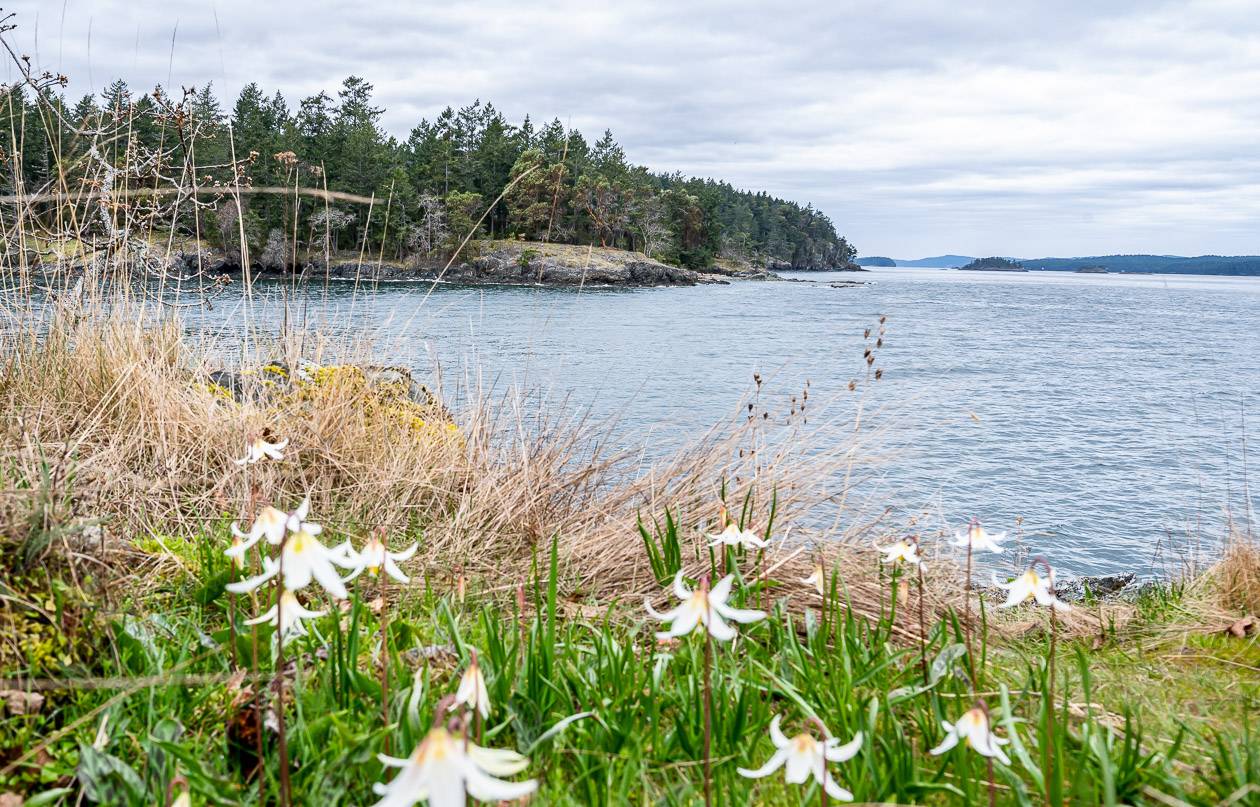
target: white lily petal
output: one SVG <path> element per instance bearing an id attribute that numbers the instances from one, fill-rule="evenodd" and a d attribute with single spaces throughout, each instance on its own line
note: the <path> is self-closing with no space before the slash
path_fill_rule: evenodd
<path id="1" fill-rule="evenodd" d="M 721 615 L 716 609 L 712 609 L 708 615 L 708 622 L 707 627 L 708 631 L 713 638 L 719 641 L 725 642 L 734 639 L 737 634 L 736 629 L 724 622 Z"/>
<path id="2" fill-rule="evenodd" d="M 862 747 L 863 743 L 863 732 L 858 732 L 852 740 L 848 743 L 827 748 L 824 753 L 825 758 L 829 761 L 834 762 L 844 762 L 854 757 Z"/>
<path id="3" fill-rule="evenodd" d="M 767 613 L 759 610 L 743 609 L 736 609 L 724 604 L 713 603 L 712 607 L 715 612 L 721 616 L 732 621 L 743 624 L 747 624 L 755 622 L 765 618 Z"/>
<path id="4" fill-rule="evenodd" d="M 940 755 L 945 753 L 954 748 L 959 743 L 959 736 L 952 726 L 949 726 L 945 737 L 939 745 L 929 751 L 930 755 Z"/>
<path id="5" fill-rule="evenodd" d="M 838 784 L 829 773 L 824 776 L 823 786 L 829 796 L 838 801 L 851 802 L 854 798 L 852 793 Z"/>
<path id="6" fill-rule="evenodd" d="M 676 596 L 680 599 L 686 600 L 690 597 L 692 592 L 686 586 L 683 581 L 683 571 L 680 569 L 676 574 L 673 583 L 673 590 Z"/>
<path id="7" fill-rule="evenodd" d="M 776 748 L 782 748 L 788 745 L 789 741 L 787 737 L 782 732 L 780 727 L 781 715 L 776 714 L 772 720 L 769 729 L 770 737 Z"/>
<path id="8" fill-rule="evenodd" d="M 788 756 L 789 752 L 788 748 L 780 747 L 775 752 L 765 764 L 756 769 L 737 768 L 737 773 L 746 778 L 762 778 L 773 773 L 781 767 Z"/>

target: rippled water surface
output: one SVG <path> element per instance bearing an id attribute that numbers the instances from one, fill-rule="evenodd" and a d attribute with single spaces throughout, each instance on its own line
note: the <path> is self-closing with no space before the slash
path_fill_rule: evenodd
<path id="1" fill-rule="evenodd" d="M 436 358 L 448 376 L 479 366 L 484 379 L 565 393 L 597 414 L 618 415 L 625 442 L 671 446 L 734 412 L 756 371 L 768 378 L 767 393 L 789 395 L 810 379 L 812 400 L 842 394 L 861 366 L 863 331 L 886 314 L 888 334 L 877 363 L 885 375 L 869 397 L 870 428 L 880 435 L 878 476 L 866 482 L 868 500 L 895 506 L 898 517 L 929 509 L 939 522 L 958 523 L 975 513 L 997 528 L 1012 528 L 1019 516 L 1027 541 L 1076 574 L 1148 569 L 1157 549 L 1166 557 L 1221 537 L 1227 506 L 1240 521 L 1246 512 L 1246 436 L 1260 413 L 1260 278 L 964 272 L 897 268 L 856 275 L 799 275 L 808 281 L 637 290 L 431 287 L 426 284 L 392 284 L 353 293 L 347 285 L 310 290 L 290 308 L 312 318 L 378 328 L 395 361 L 428 372 Z M 240 317 L 232 303 L 218 306 L 195 327 L 229 324 Z M 832 288 L 828 282 L 856 278 L 870 282 L 857 288 Z M 274 301 L 281 286 L 259 286 L 261 297 Z"/>

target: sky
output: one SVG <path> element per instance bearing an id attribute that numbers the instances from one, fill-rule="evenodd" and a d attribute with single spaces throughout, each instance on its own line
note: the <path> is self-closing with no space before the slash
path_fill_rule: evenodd
<path id="1" fill-rule="evenodd" d="M 42 68 L 68 74 L 75 97 L 121 77 L 135 90 L 213 83 L 227 107 L 248 81 L 283 92 L 292 104 L 355 73 L 373 82 L 386 129 L 403 138 L 421 118 L 480 99 L 491 102 L 513 120 L 558 118 L 593 138 L 610 128 L 631 160 L 658 170 L 717 178 L 812 205 L 826 213 L 862 254 L 912 258 L 945 253 L 1031 257 L 1143 252 L 1167 254 L 1260 254 L 1260 22 L 1254 0 L 1035 2 L 1028 0 L 802 0 L 792 3 L 626 0 L 619 2 L 327 2 L 323 0 L 9 0 L 19 28 L 7 36 Z"/>

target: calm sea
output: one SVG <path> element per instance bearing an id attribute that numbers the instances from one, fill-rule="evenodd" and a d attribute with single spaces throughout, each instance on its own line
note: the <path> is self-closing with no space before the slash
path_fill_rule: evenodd
<path id="1" fill-rule="evenodd" d="M 345 283 L 311 289 L 289 303 L 316 324 L 347 322 L 376 329 L 391 361 L 429 374 L 437 363 L 448 379 L 478 372 L 486 384 L 547 390 L 552 398 L 619 420 L 618 433 L 627 445 L 678 446 L 700 430 L 734 414 L 757 372 L 766 379 L 766 396 L 797 394 L 809 379 L 812 401 L 841 394 L 862 369 L 863 331 L 887 316 L 885 346 L 877 355 L 883 378 L 868 397 L 869 425 L 880 462 L 864 484 L 865 501 L 895 507 L 895 518 L 927 511 L 937 524 L 962 524 L 974 513 L 992 528 L 1013 530 L 1019 518 L 1026 544 L 1075 574 L 1146 571 L 1191 549 L 1207 550 L 1222 537 L 1228 511 L 1240 523 L 1246 519 L 1248 470 L 1258 469 L 1245 444 L 1260 418 L 1260 278 L 969 272 L 898 268 L 862 274 L 800 274 L 801 281 L 651 289 L 470 288 L 403 283 L 357 289 Z M 230 300 L 199 316 L 193 327 L 231 330 L 240 309 Z M 274 311 L 282 284 L 259 284 L 260 312 Z M 835 288 L 829 282 L 867 280 L 861 287 Z"/>

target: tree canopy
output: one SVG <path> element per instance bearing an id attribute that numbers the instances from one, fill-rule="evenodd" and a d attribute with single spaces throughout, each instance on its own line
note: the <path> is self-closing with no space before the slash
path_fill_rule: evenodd
<path id="1" fill-rule="evenodd" d="M 172 100 L 163 90 L 138 96 L 119 80 L 97 97 L 89 95 L 71 106 L 59 95 L 37 100 L 29 90 L 9 88 L 0 112 L 5 131 L 24 131 L 16 154 L 5 153 L 0 178 L 6 192 L 34 193 L 52 181 L 73 182 L 88 156 L 122 167 L 153 154 L 190 174 L 183 181 L 226 187 L 235 185 L 327 188 L 375 198 L 373 205 L 300 202 L 282 195 L 244 197 L 246 202 L 195 221 L 194 204 L 172 222 L 176 229 L 226 247 L 236 233 L 244 231 L 252 255 L 261 255 L 271 242 L 297 239 L 293 249 L 368 249 L 397 259 L 441 257 L 450 253 L 475 226 L 474 237 L 510 238 L 608 246 L 638 251 L 663 261 L 700 269 L 718 258 L 786 262 L 798 268 L 828 268 L 849 262 L 856 253 L 826 215 L 809 206 L 738 188 L 720 180 L 656 172 L 631 162 L 608 129 L 594 143 L 555 120 L 538 125 L 528 116 L 514 125 L 491 104 L 478 101 L 419 122 L 402 141 L 379 124 L 384 110 L 374 104 L 372 83 L 351 75 L 333 96 L 323 91 L 293 104 L 250 83 L 230 106 L 220 103 L 211 86 L 186 91 L 182 101 Z M 106 124 L 128 124 L 117 136 L 102 138 Z"/>

